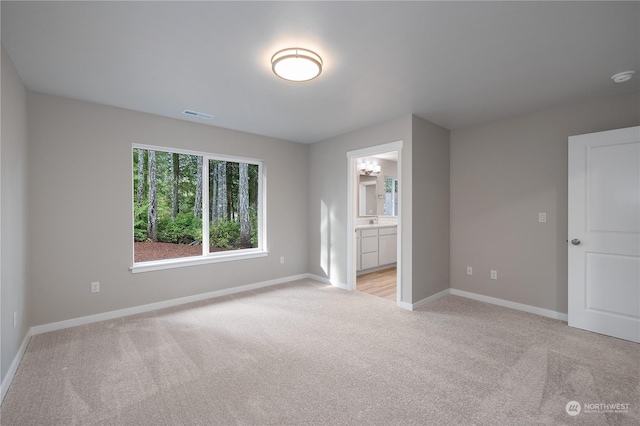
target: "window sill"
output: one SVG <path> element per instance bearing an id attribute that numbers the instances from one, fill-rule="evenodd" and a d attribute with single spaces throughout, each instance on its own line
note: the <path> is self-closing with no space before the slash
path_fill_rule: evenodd
<path id="1" fill-rule="evenodd" d="M 192 257 L 163 260 L 135 263 L 129 268 L 132 274 L 139 273 L 156 271 L 160 270 L 187 267 L 215 263 L 226 262 L 267 256 L 270 252 L 258 249 L 252 250 L 247 249 L 242 251 L 241 253 L 237 252 L 204 256 L 196 256 Z"/>

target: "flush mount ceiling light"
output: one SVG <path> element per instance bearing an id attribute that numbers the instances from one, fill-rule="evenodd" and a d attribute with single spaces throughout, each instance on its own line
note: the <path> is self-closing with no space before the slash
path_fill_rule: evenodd
<path id="1" fill-rule="evenodd" d="M 322 71 L 322 67 L 323 63 L 321 57 L 316 53 L 306 49 L 300 48 L 288 48 L 279 51 L 272 56 L 271 60 L 273 72 L 279 77 L 285 80 L 297 82 L 309 81 L 318 77 Z"/>
<path id="2" fill-rule="evenodd" d="M 627 81 L 630 80 L 635 73 L 635 71 L 625 71 L 616 74 L 611 77 L 614 82 L 617 83 L 622 83 Z"/>

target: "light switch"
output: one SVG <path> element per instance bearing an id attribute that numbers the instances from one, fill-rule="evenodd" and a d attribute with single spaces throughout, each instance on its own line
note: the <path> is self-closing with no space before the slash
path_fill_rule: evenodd
<path id="1" fill-rule="evenodd" d="M 542 223 L 546 222 L 547 221 L 546 214 L 547 213 L 539 213 L 539 222 Z"/>

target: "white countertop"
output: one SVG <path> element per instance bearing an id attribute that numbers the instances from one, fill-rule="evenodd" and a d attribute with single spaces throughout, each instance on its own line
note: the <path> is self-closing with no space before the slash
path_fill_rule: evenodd
<path id="1" fill-rule="evenodd" d="M 395 224 L 367 224 L 363 225 L 360 225 L 356 226 L 355 230 L 366 229 L 386 228 L 393 227 L 397 227 L 397 225 Z"/>

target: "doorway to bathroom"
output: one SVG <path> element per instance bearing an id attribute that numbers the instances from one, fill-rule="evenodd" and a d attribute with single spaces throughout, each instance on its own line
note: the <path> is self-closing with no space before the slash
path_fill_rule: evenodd
<path id="1" fill-rule="evenodd" d="M 347 227 L 349 231 L 347 268 L 348 278 L 347 289 L 363 292 L 400 303 L 402 299 L 401 260 L 402 247 L 401 240 L 401 194 L 402 190 L 401 173 L 401 155 L 402 142 L 394 142 L 346 153 L 349 161 L 348 204 L 348 223 Z"/>

